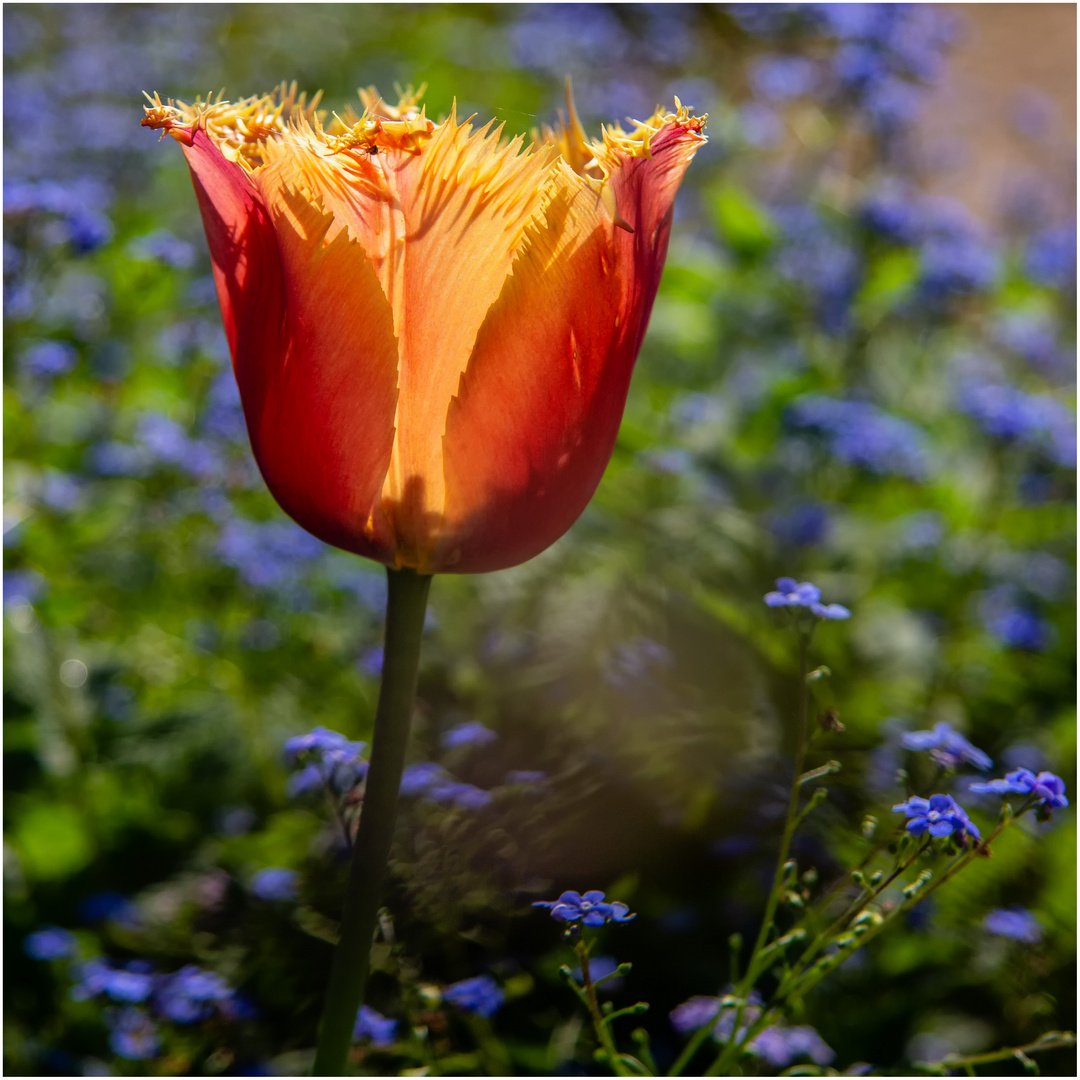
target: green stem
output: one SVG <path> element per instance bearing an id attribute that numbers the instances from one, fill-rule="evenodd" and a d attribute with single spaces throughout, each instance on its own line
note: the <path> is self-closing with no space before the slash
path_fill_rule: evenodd
<path id="1" fill-rule="evenodd" d="M 918 1068 L 940 1075 L 945 1075 L 951 1070 L 958 1068 L 972 1070 L 970 1075 L 977 1075 L 972 1071 L 976 1065 L 991 1064 L 1013 1058 L 1021 1059 L 1031 1053 L 1076 1046 L 1076 1036 L 1071 1032 L 1048 1032 L 1035 1041 L 1020 1047 L 1005 1048 L 980 1054 L 963 1056 L 950 1054 L 939 1062 L 931 1063 L 915 1063 Z"/>
<path id="2" fill-rule="evenodd" d="M 717 1071 L 705 1075 L 719 1075 L 721 1070 L 727 1066 L 740 1048 L 738 1034 L 745 1010 L 748 996 L 761 972 L 759 968 L 760 956 L 773 928 L 773 922 L 785 882 L 785 868 L 794 832 L 799 819 L 798 806 L 801 790 L 799 779 L 803 773 L 808 740 L 809 687 L 807 682 L 808 666 L 808 634 L 799 633 L 799 658 L 800 690 L 798 740 L 790 800 L 776 865 L 772 886 L 757 939 L 747 965 L 747 970 L 737 992 L 738 1002 L 732 1036 L 713 1066 Z"/>
<path id="3" fill-rule="evenodd" d="M 431 578 L 409 569 L 389 569 L 386 628 L 382 676 L 363 805 L 344 901 L 340 940 L 336 950 L 326 995 L 313 1072 L 317 1076 L 343 1076 L 357 1012 L 363 998 L 382 889 L 391 843 L 414 701 L 422 633 Z"/>
<path id="4" fill-rule="evenodd" d="M 586 1000 L 597 1037 L 607 1055 L 610 1066 L 618 1076 L 629 1076 L 614 1042 L 611 1032 L 600 1010 L 596 995 L 595 986 L 591 978 L 588 950 L 584 942 L 579 940 L 576 947 L 582 974 L 582 979 Z"/>

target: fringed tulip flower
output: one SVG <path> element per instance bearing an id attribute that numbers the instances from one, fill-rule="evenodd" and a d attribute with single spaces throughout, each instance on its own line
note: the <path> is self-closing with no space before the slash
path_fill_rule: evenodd
<path id="1" fill-rule="evenodd" d="M 221 308 L 255 458 L 274 497 L 297 522 L 329 544 L 420 574 L 492 571 L 522 562 L 543 550 L 569 529 L 595 491 L 613 449 L 629 383 L 665 259 L 676 191 L 703 137 L 704 118 L 661 110 L 630 132 L 608 127 L 600 140 L 588 141 L 572 107 L 558 130 L 505 142 L 501 127 L 430 121 L 411 94 L 391 108 L 372 91 L 361 92 L 365 110 L 328 121 L 294 89 L 273 95 L 190 106 L 153 99 L 142 123 L 174 136 L 186 153 L 207 234 Z"/>

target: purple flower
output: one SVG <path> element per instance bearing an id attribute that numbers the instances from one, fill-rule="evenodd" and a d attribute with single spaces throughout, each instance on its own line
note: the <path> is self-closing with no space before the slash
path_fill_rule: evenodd
<path id="1" fill-rule="evenodd" d="M 503 1004 L 505 996 L 492 977 L 487 974 L 453 983 L 443 991 L 443 998 L 466 1012 L 473 1012 L 485 1018 L 493 1016 Z"/>
<path id="2" fill-rule="evenodd" d="M 964 736 L 957 732 L 947 722 L 941 721 L 933 729 L 908 733 L 903 736 L 902 743 L 903 748 L 914 751 L 930 751 L 932 759 L 945 768 L 955 768 L 965 762 L 980 770 L 990 769 L 993 763 L 989 756 L 969 742 Z"/>
<path id="3" fill-rule="evenodd" d="M 361 1005 L 358 1011 L 353 1031 L 353 1040 L 357 1041 L 364 1038 L 369 1038 L 373 1046 L 381 1048 L 390 1046 L 394 1041 L 399 1021 L 385 1017 L 375 1010 L 365 1005 Z"/>
<path id="4" fill-rule="evenodd" d="M 965 812 L 949 795 L 937 794 L 927 799 L 915 796 L 904 803 L 893 806 L 894 812 L 902 812 L 908 817 L 907 830 L 914 835 L 921 835 L 927 832 L 933 837 L 942 838 L 959 833 L 962 840 L 966 842 L 966 834 L 980 840 L 979 830 L 970 820 Z"/>
<path id="5" fill-rule="evenodd" d="M 552 918 L 558 921 L 573 923 L 580 922 L 583 926 L 600 927 L 609 921 L 624 922 L 636 918 L 635 914 L 631 914 L 626 904 L 619 902 L 606 902 L 604 893 L 596 890 L 588 891 L 584 895 L 571 890 L 563 893 L 556 901 L 549 902 L 535 901 L 532 906 L 548 908 Z"/>
<path id="6" fill-rule="evenodd" d="M 75 936 L 68 931 L 54 926 L 46 926 L 32 933 L 25 938 L 23 947 L 26 954 L 35 960 L 49 961 L 74 957 L 77 953 L 78 944 Z"/>
<path id="7" fill-rule="evenodd" d="M 1006 937 L 1028 944 L 1038 944 L 1043 938 L 1043 927 L 1031 912 L 1019 906 L 1009 908 L 993 910 L 986 915 L 983 925 L 987 932 Z"/>
<path id="8" fill-rule="evenodd" d="M 768 607 L 807 607 L 819 603 L 821 593 L 818 587 L 808 582 L 798 583 L 792 578 L 786 576 L 776 580 L 776 591 L 767 593 L 763 599 Z"/>
<path id="9" fill-rule="evenodd" d="M 107 1018 L 112 1030 L 110 1036 L 110 1047 L 117 1056 L 130 1060 L 147 1060 L 156 1056 L 160 1049 L 160 1040 L 157 1027 L 144 1010 L 130 1007 L 118 1010 L 111 1010 Z"/>
<path id="10" fill-rule="evenodd" d="M 260 899 L 269 902 L 276 901 L 288 901 L 296 899 L 298 894 L 297 883 L 298 876 L 296 872 L 288 869 L 275 867 L 261 870 L 253 878 L 251 884 L 251 892 Z"/>
<path id="11" fill-rule="evenodd" d="M 775 1026 L 764 1029 L 748 1046 L 750 1052 L 760 1057 L 771 1066 L 777 1069 L 785 1068 L 800 1057 L 807 1057 L 816 1064 L 822 1066 L 830 1064 L 835 1057 L 835 1053 L 824 1041 L 814 1028 L 809 1026 L 784 1027 Z"/>
<path id="12" fill-rule="evenodd" d="M 448 750 L 470 746 L 483 746 L 495 741 L 498 737 L 496 733 L 478 721 L 469 721 L 458 725 L 445 732 L 441 738 L 440 743 L 443 748 Z"/>
<path id="13" fill-rule="evenodd" d="M 1061 809 L 1069 806 L 1069 801 L 1065 795 L 1065 784 L 1061 778 L 1050 772 L 1046 771 L 1036 774 L 1024 767 L 1007 774 L 1005 778 L 971 784 L 970 791 L 974 793 L 1017 794 L 1030 795 L 1038 803 L 1049 809 Z"/>

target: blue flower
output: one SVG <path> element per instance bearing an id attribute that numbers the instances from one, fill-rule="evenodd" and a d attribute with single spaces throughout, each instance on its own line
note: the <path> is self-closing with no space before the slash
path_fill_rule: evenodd
<path id="1" fill-rule="evenodd" d="M 78 360 L 78 354 L 75 348 L 69 343 L 51 340 L 34 343 L 22 355 L 20 365 L 32 374 L 40 377 L 51 378 L 65 374 L 73 368 Z"/>
<path id="2" fill-rule="evenodd" d="M 103 993 L 116 1002 L 135 1003 L 145 1001 L 153 993 L 154 981 L 151 965 L 144 961 L 132 961 L 120 969 L 104 958 L 96 957 L 74 967 L 71 972 L 76 980 L 70 991 L 70 996 L 77 1001 L 87 1000 Z"/>
<path id="3" fill-rule="evenodd" d="M 730 996 L 724 998 L 698 995 L 677 1006 L 670 1014 L 671 1025 L 681 1033 L 696 1031 L 713 1021 L 712 1037 L 720 1041 L 729 1041 L 734 1031 L 737 1008 L 736 999 Z M 760 1015 L 762 1000 L 757 991 L 752 991 L 743 1012 L 740 1034 L 744 1034 Z"/>
<path id="4" fill-rule="evenodd" d="M 1014 590 L 1005 586 L 991 590 L 983 596 L 979 604 L 979 614 L 988 632 L 1004 647 L 1034 652 L 1046 650 L 1053 642 L 1054 636 L 1053 627 L 1031 610 L 1027 603 L 1018 599 Z"/>
<path id="5" fill-rule="evenodd" d="M 776 580 L 776 591 L 770 592 L 765 595 L 764 600 L 767 606 L 775 608 L 780 607 L 808 607 L 819 602 L 821 593 L 818 587 L 808 582 L 798 583 L 792 578 L 786 576 Z"/>
<path id="6" fill-rule="evenodd" d="M 488 745 L 498 738 L 497 734 L 479 721 L 469 721 L 457 725 L 443 734 L 440 740 L 441 746 L 445 749 L 455 749 L 460 747 Z"/>
<path id="7" fill-rule="evenodd" d="M 321 726 L 306 734 L 287 739 L 284 746 L 286 758 L 293 763 L 306 762 L 301 771 L 293 775 L 287 783 L 288 793 L 293 796 L 312 790 L 324 784 L 331 784 L 340 794 L 349 791 L 367 775 L 368 763 L 361 758 L 367 744 L 360 742 L 352 742 L 339 733 Z"/>
<path id="8" fill-rule="evenodd" d="M 268 902 L 277 901 L 288 901 L 296 899 L 298 894 L 297 884 L 298 876 L 296 872 L 288 869 L 275 867 L 261 870 L 253 878 L 251 884 L 251 891 L 258 898 Z"/>
<path id="9" fill-rule="evenodd" d="M 957 732 L 947 722 L 941 721 L 933 729 L 906 733 L 901 740 L 904 749 L 915 751 L 930 751 L 932 759 L 945 768 L 955 768 L 965 762 L 980 770 L 990 769 L 993 763 L 989 756 L 969 742 L 964 736 Z"/>
<path id="10" fill-rule="evenodd" d="M 818 70 L 814 61 L 800 56 L 774 56 L 758 59 L 752 67 L 750 77 L 754 92 L 768 99 L 778 101 L 805 96 L 813 91 L 818 79 Z"/>
<path id="11" fill-rule="evenodd" d="M 116 1055 L 125 1059 L 137 1061 L 150 1059 L 156 1056 L 160 1049 L 160 1039 L 156 1025 L 144 1010 L 129 1007 L 118 1010 L 111 1010 L 107 1016 L 111 1031 L 109 1043 L 111 1048 Z"/>
<path id="12" fill-rule="evenodd" d="M 835 1053 L 824 1041 L 814 1028 L 809 1026 L 784 1027 L 775 1026 L 764 1029 L 749 1045 L 749 1051 L 762 1059 L 775 1069 L 785 1068 L 800 1057 L 807 1057 L 817 1065 L 826 1066 L 835 1058 Z"/>
<path id="13" fill-rule="evenodd" d="M 894 812 L 904 812 L 908 819 L 907 830 L 914 835 L 921 835 L 927 832 L 933 837 L 942 838 L 958 833 L 964 842 L 968 834 L 976 840 L 980 839 L 979 829 L 970 821 L 965 811 L 948 795 L 936 794 L 927 799 L 914 796 L 907 801 L 893 807 Z"/>
<path id="14" fill-rule="evenodd" d="M 817 504 L 801 504 L 784 513 L 773 514 L 767 520 L 767 525 L 770 531 L 780 542 L 802 547 L 814 545 L 824 540 L 827 534 L 829 525 L 829 515 L 825 507 Z"/>
<path id="15" fill-rule="evenodd" d="M 358 1011 L 353 1031 L 353 1040 L 357 1041 L 364 1038 L 369 1038 L 373 1046 L 383 1048 L 391 1045 L 394 1041 L 399 1021 L 384 1016 L 375 1010 L 365 1005 L 361 1005 Z"/>
<path id="16" fill-rule="evenodd" d="M 53 926 L 46 926 L 32 933 L 25 938 L 23 947 L 26 954 L 34 959 L 46 961 L 71 958 L 77 954 L 78 946 L 77 939 L 69 931 Z"/>
<path id="17" fill-rule="evenodd" d="M 850 618 L 851 614 L 850 610 L 842 605 L 834 603 L 826 605 L 815 603 L 810 606 L 813 614 L 819 618 L 830 620 L 845 620 Z"/>
<path id="18" fill-rule="evenodd" d="M 563 893 L 556 901 L 546 902 L 542 901 L 534 902 L 532 906 L 548 908 L 552 918 L 558 921 L 573 923 L 580 922 L 583 926 L 600 927 L 609 921 L 620 922 L 629 921 L 637 916 L 630 913 L 627 905 L 621 902 L 606 902 L 604 893 L 596 890 L 588 891 L 583 895 L 575 891 L 571 890 Z"/>
<path id="19" fill-rule="evenodd" d="M 888 413 L 867 402 L 842 400 L 819 394 L 806 394 L 794 400 L 786 413 L 787 422 L 793 426 L 818 432 L 824 436 L 833 455 L 846 463 L 862 467 L 878 475 L 897 475 L 913 479 L 923 478 L 928 470 L 924 433 L 912 423 Z"/>
<path id="20" fill-rule="evenodd" d="M 433 801 L 441 804 L 452 805 L 464 810 L 480 810 L 490 805 L 493 800 L 491 793 L 470 784 L 449 780 L 432 784 L 427 791 L 427 796 Z"/>
<path id="21" fill-rule="evenodd" d="M 1027 272 L 1036 282 L 1066 291 L 1075 290 L 1077 274 L 1077 228 L 1074 222 L 1069 226 L 1047 229 L 1031 239 L 1026 253 L 1025 264 Z"/>
<path id="22" fill-rule="evenodd" d="M 443 998 L 466 1012 L 473 1012 L 483 1017 L 488 1018 L 494 1015 L 504 1003 L 505 995 L 491 976 L 482 975 L 450 984 L 443 992 Z"/>
<path id="23" fill-rule="evenodd" d="M 1006 937 L 1028 944 L 1038 944 L 1043 938 L 1043 927 L 1031 912 L 1019 906 L 1009 908 L 993 910 L 986 915 L 983 925 L 987 932 Z"/>
<path id="24" fill-rule="evenodd" d="M 222 977 L 193 965 L 187 965 L 162 981 L 155 996 L 155 1006 L 160 1013 L 176 1023 L 187 1024 L 198 1022 L 210 1016 L 216 1004 L 231 1001 L 235 992 Z"/>
<path id="25" fill-rule="evenodd" d="M 404 768 L 399 794 L 403 797 L 410 797 L 426 794 L 435 783 L 448 781 L 449 777 L 444 768 L 436 763 L 428 762 L 416 762 Z"/>
<path id="26" fill-rule="evenodd" d="M 1050 772 L 1046 771 L 1036 774 L 1025 768 L 1021 768 L 1007 774 L 1005 778 L 972 784 L 969 790 L 974 793 L 1017 794 L 1030 795 L 1039 804 L 1049 809 L 1061 809 L 1069 806 L 1069 801 L 1065 795 L 1065 784 L 1061 778 Z"/>

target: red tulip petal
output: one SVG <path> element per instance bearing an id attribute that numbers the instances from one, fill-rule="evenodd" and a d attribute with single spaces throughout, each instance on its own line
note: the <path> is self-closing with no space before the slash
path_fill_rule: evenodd
<path id="1" fill-rule="evenodd" d="M 377 507 L 393 444 L 397 356 L 391 313 L 374 272 L 362 249 L 342 233 L 332 244 L 323 243 L 332 219 L 318 211 L 302 194 L 282 195 L 268 213 L 268 202 L 240 165 L 228 160 L 202 130 L 195 130 L 190 148 L 185 146 L 208 236 L 222 310 L 254 453 L 266 482 L 283 509 L 308 530 L 329 543 L 393 564 L 393 545 Z"/>

